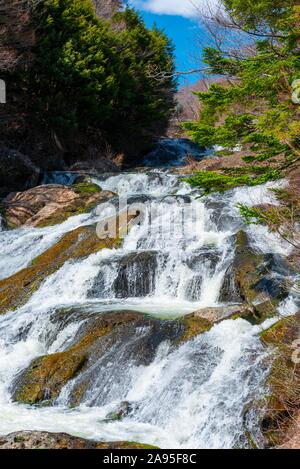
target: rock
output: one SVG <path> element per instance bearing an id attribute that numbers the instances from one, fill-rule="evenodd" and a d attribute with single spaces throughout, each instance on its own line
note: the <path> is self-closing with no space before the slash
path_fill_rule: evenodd
<path id="1" fill-rule="evenodd" d="M 9 195 L 3 202 L 7 207 L 4 213 L 8 226 L 13 227 L 27 226 L 42 227 L 58 224 L 66 220 L 68 217 L 87 212 L 99 204 L 109 200 L 116 196 L 112 192 L 106 191 L 101 191 L 101 188 L 95 184 L 83 182 L 70 187 L 59 185 L 48 185 L 36 187 L 20 193 Z"/>
<path id="2" fill-rule="evenodd" d="M 200 318 L 208 320 L 211 323 L 217 323 L 226 319 L 230 319 L 239 317 L 243 318 L 247 318 L 253 315 L 254 311 L 253 307 L 247 304 L 237 304 L 237 305 L 218 307 L 205 308 L 198 310 L 191 314 L 196 318 Z"/>
<path id="3" fill-rule="evenodd" d="M 1 145 L 0 148 L 0 197 L 4 197 L 11 192 L 21 191 L 37 185 L 40 177 L 40 170 L 28 157 L 17 151 L 13 150 Z"/>
<path id="4" fill-rule="evenodd" d="M 299 412 L 300 402 L 300 369 L 299 336 L 300 312 L 293 316 L 283 318 L 270 328 L 261 334 L 261 339 L 266 345 L 274 347 L 274 355 L 268 378 L 266 384 L 268 391 L 268 395 L 260 404 L 262 416 L 260 424 L 262 433 L 264 435 L 267 447 L 272 447 L 281 445 L 293 438 L 299 438 L 299 428 L 294 424 Z"/>
<path id="5" fill-rule="evenodd" d="M 97 155 L 97 158 L 92 158 L 94 159 L 78 162 L 74 164 L 70 167 L 70 171 L 84 171 L 94 173 L 92 172 L 97 172 L 101 173 L 106 172 L 116 172 L 120 171 L 120 168 L 111 160 Z"/>
<path id="6" fill-rule="evenodd" d="M 234 275 L 231 279 L 226 278 L 225 281 L 234 286 L 234 296 L 238 291 L 238 298 L 254 307 L 254 314 L 251 320 L 254 323 L 259 323 L 275 314 L 279 302 L 288 296 L 288 290 L 285 285 L 286 276 L 289 271 L 287 266 L 285 266 L 283 261 L 277 256 L 269 254 L 267 255 L 257 253 L 252 250 L 249 243 L 246 232 L 241 231 L 237 233 L 236 248 L 236 253 L 232 268 L 229 272 L 229 276 Z M 223 284 L 223 299 L 225 299 L 226 285 Z"/>
<path id="7" fill-rule="evenodd" d="M 111 420 L 113 421 L 120 420 L 126 416 L 131 412 L 132 408 L 132 407 L 129 402 L 125 401 L 123 403 L 122 401 L 116 410 L 108 414 L 106 417 L 107 420 Z"/>
<path id="8" fill-rule="evenodd" d="M 192 339 L 198 335 L 203 333 L 209 331 L 213 325 L 210 321 L 205 318 L 200 317 L 193 313 L 188 315 L 181 319 L 181 321 L 184 327 L 184 332 L 178 340 L 177 343 L 181 343 L 186 342 Z"/>
<path id="9" fill-rule="evenodd" d="M 157 267 L 157 251 L 147 251 L 145 252 L 140 252 L 132 253 L 122 258 L 116 279 L 113 284 L 113 288 L 117 298 L 140 297 L 144 297 L 154 292 L 155 284 L 155 275 Z"/>
<path id="10" fill-rule="evenodd" d="M 177 320 L 162 320 L 132 311 L 124 311 L 101 313 L 95 311 L 92 315 L 89 311 L 85 317 L 84 311 L 77 309 L 72 313 L 71 309 L 66 311 L 67 321 L 73 320 L 82 322 L 74 338 L 64 351 L 40 357 L 36 359 L 24 370 L 17 376 L 11 390 L 13 400 L 28 404 L 35 404 L 54 402 L 60 394 L 64 386 L 68 383 L 67 394 L 64 392 L 64 404 L 71 406 L 77 406 L 82 403 L 89 406 L 100 406 L 108 404 L 116 395 L 120 395 L 120 383 L 130 385 L 132 377 L 128 372 L 129 367 L 149 366 L 153 361 L 161 344 L 166 341 L 175 346 L 192 338 L 210 328 L 212 324 L 207 320 L 196 316 L 184 317 Z M 51 318 L 53 323 L 53 337 L 48 337 L 50 345 L 57 333 L 56 323 L 60 329 L 64 312 L 61 310 Z M 130 411 L 130 406 L 121 401 L 120 407 L 107 418 L 120 418 Z"/>
<path id="11" fill-rule="evenodd" d="M 87 294 L 88 298 L 102 298 L 105 294 L 105 268 L 108 267 L 115 271 L 115 280 L 113 280 L 109 291 L 117 298 L 130 298 L 144 297 L 154 292 L 155 286 L 155 275 L 157 267 L 157 257 L 158 253 L 155 251 L 147 251 L 141 252 L 137 251 L 126 255 L 121 258 L 116 256 L 115 262 L 109 261 L 109 266 L 102 261 L 100 270 Z"/>
<path id="12" fill-rule="evenodd" d="M 223 282 L 220 290 L 220 294 L 218 300 L 221 303 L 241 303 L 242 299 L 240 295 L 239 289 L 236 282 L 235 273 L 232 265 L 230 265 L 227 270 L 225 274 Z"/>
<path id="13" fill-rule="evenodd" d="M 186 263 L 189 268 L 195 272 L 199 272 L 187 281 L 185 298 L 190 301 L 196 301 L 200 299 L 203 283 L 203 277 L 209 273 L 212 277 L 216 269 L 217 265 L 221 259 L 220 252 L 213 248 L 209 247 L 204 247 L 199 250 L 186 260 Z"/>
<path id="14" fill-rule="evenodd" d="M 76 335 L 73 345 L 64 352 L 57 353 L 40 357 L 34 360 L 28 368 L 18 376 L 16 381 L 13 386 L 16 390 L 13 395 L 14 400 L 31 404 L 50 399 L 55 399 L 59 394 L 63 386 L 87 365 L 88 360 L 93 351 L 93 347 L 96 343 L 97 351 L 97 355 L 103 354 L 104 350 L 103 346 L 101 347 L 101 338 L 109 334 L 115 329 L 121 328 L 124 324 L 141 319 L 139 313 L 121 312 L 119 313 L 102 315 L 98 318 L 94 317 L 81 327 Z"/>
<path id="15" fill-rule="evenodd" d="M 99 239 L 97 235 L 95 226 L 82 226 L 64 235 L 56 244 L 32 261 L 31 265 L 8 278 L 0 280 L 0 314 L 24 305 L 45 279 L 56 271 L 67 261 L 73 259 L 82 259 L 105 248 L 110 249 L 121 246 L 121 241 L 119 238 L 115 239 L 105 238 L 107 239 Z"/>
<path id="16" fill-rule="evenodd" d="M 64 449 L 155 449 L 156 447 L 144 444 L 133 442 L 120 441 L 118 442 L 99 442 L 85 439 L 69 435 L 65 433 L 54 433 L 34 431 L 24 431 L 22 432 L 17 432 L 9 434 L 10 435 L 0 437 L 0 449 L 49 449 L 53 450 Z"/>

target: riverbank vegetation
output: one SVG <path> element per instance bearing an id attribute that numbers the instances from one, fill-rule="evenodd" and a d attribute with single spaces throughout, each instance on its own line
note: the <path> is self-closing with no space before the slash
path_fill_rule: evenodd
<path id="1" fill-rule="evenodd" d="M 220 31 L 214 36 L 216 47 L 208 47 L 204 49 L 204 60 L 211 75 L 223 77 L 223 82 L 211 84 L 208 91 L 196 93 L 202 105 L 199 121 L 185 123 L 184 128 L 193 140 L 206 147 L 217 145 L 223 147 L 227 155 L 241 149 L 244 166 L 242 179 L 240 174 L 241 168 L 232 167 L 218 174 L 206 174 L 200 171 L 190 180 L 193 185 L 197 184 L 206 190 L 221 190 L 225 187 L 253 184 L 256 179 L 258 170 L 262 172 L 261 182 L 277 179 L 280 173 L 283 177 L 297 165 L 300 157 L 300 108 L 297 102 L 296 81 L 300 76 L 300 8 L 296 0 L 287 0 L 278 2 L 261 0 L 254 5 L 250 0 L 224 0 L 226 14 L 219 12 L 216 16 L 209 19 L 210 24 L 218 25 Z M 220 39 L 225 28 L 227 35 L 240 33 L 239 45 L 235 36 L 235 48 L 229 47 L 227 43 Z"/>
<path id="2" fill-rule="evenodd" d="M 0 75 L 7 83 L 7 104 L 2 108 L 1 132 L 4 143 L 25 152 L 43 167 L 50 166 L 51 153 L 57 153 L 56 167 L 82 159 L 95 159 L 121 152 L 134 156 L 168 125 L 168 120 L 173 108 L 173 97 L 176 86 L 173 76 L 174 69 L 173 46 L 164 33 L 156 28 L 148 29 L 137 12 L 130 8 L 122 9 L 120 1 L 98 0 L 57 0 L 32 1 L 15 0 L 1 7 L 1 32 L 4 46 L 0 55 Z M 164 74 L 164 79 L 156 80 L 152 72 L 159 68 Z M 34 148 L 37 143 L 39 150 L 37 155 Z"/>

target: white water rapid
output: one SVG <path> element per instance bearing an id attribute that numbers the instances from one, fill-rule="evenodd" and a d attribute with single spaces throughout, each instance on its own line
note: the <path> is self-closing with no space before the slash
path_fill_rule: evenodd
<path id="1" fill-rule="evenodd" d="M 69 407 L 69 397 L 78 377 L 64 387 L 54 405 L 49 407 L 22 405 L 12 401 L 12 384 L 19 372 L 25 369 L 34 358 L 67 349 L 83 320 L 67 323 L 64 328 L 51 320 L 52 314 L 62 307 L 74 307 L 97 312 L 129 310 L 144 312 L 156 317 L 172 319 L 194 311 L 201 307 L 221 305 L 222 286 L 235 254 L 235 234 L 242 228 L 247 230 L 253 248 L 259 252 L 284 256 L 290 249 L 262 227 L 244 227 L 236 206 L 239 201 L 254 205 L 261 202 L 276 203 L 269 184 L 262 187 L 237 189 L 224 194 L 202 198 L 169 169 L 151 169 L 93 178 L 102 188 L 113 191 L 135 203 L 143 203 L 143 218 L 139 226 L 134 226 L 119 249 L 101 251 L 82 260 L 68 262 L 46 280 L 25 305 L 0 317 L 0 435 L 22 430 L 38 430 L 67 433 L 87 438 L 106 441 L 126 440 L 143 442 L 165 448 L 230 448 L 247 446 L 246 431 L 254 433 L 259 446 L 261 436 L 255 431 L 257 415 L 245 412 L 250 403 L 264 393 L 263 385 L 268 369 L 267 351 L 261 344 L 259 334 L 265 325 L 254 326 L 242 319 L 224 321 L 189 342 L 174 347 L 168 339 L 160 344 L 151 363 L 136 365 L 130 353 L 132 342 L 116 344 L 96 362 L 98 374 L 79 407 Z M 5 278 L 25 267 L 38 255 L 53 245 L 66 233 L 82 225 L 90 225 L 111 214 L 109 206 L 104 211 L 99 208 L 91 213 L 71 218 L 61 225 L 42 229 L 28 228 L 0 232 L 0 277 Z M 126 400 L 134 409 L 120 421 L 107 420 L 106 416 Z M 294 314 L 296 306 L 291 295 L 280 307 L 280 314 Z M 150 332 L 145 326 L 134 340 L 146 340 Z"/>

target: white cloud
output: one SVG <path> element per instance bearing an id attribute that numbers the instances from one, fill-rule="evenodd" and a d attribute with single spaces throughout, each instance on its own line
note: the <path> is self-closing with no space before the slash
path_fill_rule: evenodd
<path id="1" fill-rule="evenodd" d="M 166 14 L 183 16 L 189 18 L 197 16 L 197 10 L 195 5 L 203 4 L 205 0 L 201 0 L 199 3 L 199 0 L 132 0 L 132 3 L 136 8 L 159 14 Z"/>

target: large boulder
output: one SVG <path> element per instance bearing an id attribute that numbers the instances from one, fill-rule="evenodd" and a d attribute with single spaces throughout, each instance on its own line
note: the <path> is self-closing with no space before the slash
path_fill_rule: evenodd
<path id="1" fill-rule="evenodd" d="M 4 216 L 9 227 L 14 228 L 26 225 L 26 226 L 43 227 L 61 223 L 71 216 L 90 211 L 94 207 L 99 204 L 107 201 L 114 197 L 114 193 L 107 191 L 102 191 L 100 187 L 95 184 L 89 183 L 80 183 L 70 187 L 59 185 L 48 185 L 35 187 L 24 192 L 9 195 L 4 201 Z"/>
<path id="2" fill-rule="evenodd" d="M 65 433 L 54 433 L 34 431 L 25 431 L 21 432 L 17 432 L 4 436 L 0 436 L 0 449 L 49 449 L 53 450 L 66 449 L 155 449 L 155 447 L 148 445 L 135 442 L 120 441 L 116 442 L 99 442 L 85 439 L 69 435 Z"/>
<path id="3" fill-rule="evenodd" d="M 38 184 L 40 176 L 40 169 L 25 155 L 15 150 L 8 149 L 8 148 L 0 145 L 0 198 L 5 196 L 11 192 L 22 191 Z"/>
<path id="4" fill-rule="evenodd" d="M 11 388 L 13 400 L 27 404 L 52 405 L 58 397 L 63 399 L 64 405 L 77 406 L 82 403 L 92 406 L 101 406 L 111 402 L 117 394 L 120 398 L 120 402 L 124 400 L 120 390 L 130 385 L 131 375 L 127 372 L 130 367 L 149 366 L 155 358 L 159 347 L 163 343 L 168 343 L 175 347 L 210 329 L 212 325 L 207 319 L 196 317 L 185 317 L 174 320 L 163 320 L 132 311 L 124 311 L 101 313 L 82 310 L 78 309 L 62 310 L 52 313 L 50 334 L 47 338 L 47 345 L 51 346 L 63 324 L 78 323 L 80 326 L 71 343 L 67 343 L 66 348 L 62 351 L 34 359 L 27 369 L 23 370 L 16 378 Z M 64 391 L 61 396 L 61 390 L 68 384 Z"/>
<path id="5" fill-rule="evenodd" d="M 159 345 L 164 341 L 176 341 L 184 332 L 185 328 L 181 321 L 165 321 L 149 317 L 142 313 L 126 311 L 90 314 L 88 313 L 70 345 L 64 351 L 40 357 L 34 360 L 27 369 L 20 373 L 13 385 L 13 400 L 29 404 L 34 404 L 45 401 L 52 401 L 56 399 L 65 385 L 72 380 L 72 387 L 68 390 L 67 404 L 74 406 L 84 402 L 90 405 L 103 405 L 110 397 L 118 383 L 123 382 L 130 378 L 128 374 L 128 366 L 147 366 L 153 361 Z M 82 321 L 85 316 L 84 312 L 66 310 L 66 321 Z M 51 319 L 59 328 L 64 313 L 60 311 Z M 49 343 L 55 340 L 54 336 L 48 338 Z"/>
<path id="6" fill-rule="evenodd" d="M 96 226 L 92 225 L 90 226 L 82 226 L 64 235 L 55 245 L 51 247 L 31 262 L 31 265 L 8 278 L 0 280 L 0 314 L 1 314 L 25 304 L 32 295 L 39 287 L 45 279 L 59 269 L 66 262 L 72 259 L 76 260 L 84 258 L 105 248 L 110 249 L 121 246 L 121 238 L 113 239 L 114 238 L 99 239 L 96 232 Z"/>
<path id="7" fill-rule="evenodd" d="M 272 254 L 264 254 L 256 252 L 252 249 L 247 235 L 243 230 L 237 233 L 236 242 L 236 248 L 235 257 L 233 263 L 227 270 L 220 294 L 219 301 L 226 302 L 245 302 L 254 307 L 254 313 L 252 317 L 252 322 L 259 323 L 268 317 L 273 316 L 276 312 L 279 303 L 288 296 L 287 280 L 288 276 L 292 274 L 291 270 L 285 262 L 279 256 Z"/>

